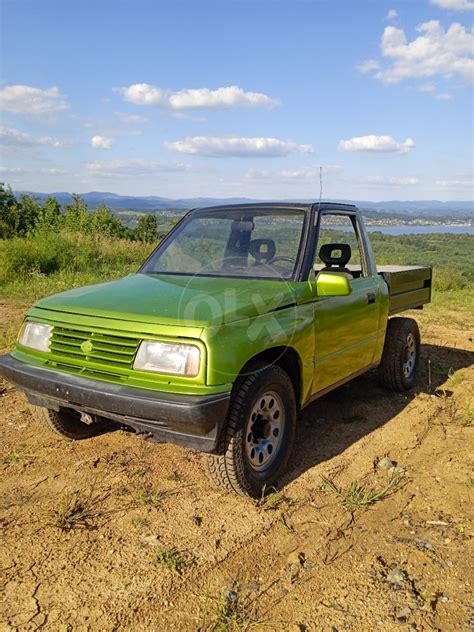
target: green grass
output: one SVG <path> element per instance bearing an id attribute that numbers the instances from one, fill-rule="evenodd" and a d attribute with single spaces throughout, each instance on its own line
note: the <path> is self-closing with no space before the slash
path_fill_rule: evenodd
<path id="1" fill-rule="evenodd" d="M 0 297 L 28 298 L 34 300 L 46 295 L 63 291 L 75 287 L 115 279 L 136 271 L 154 246 L 128 240 L 87 235 L 63 231 L 59 233 L 38 233 L 31 237 L 0 240 Z"/>
<path id="2" fill-rule="evenodd" d="M 362 509 L 372 505 L 390 496 L 401 488 L 405 483 L 405 476 L 403 472 L 397 471 L 389 477 L 390 478 L 387 484 L 383 487 L 379 489 L 369 489 L 357 481 L 353 481 L 347 487 L 339 487 L 330 479 L 324 476 L 321 476 L 324 488 L 335 496 L 342 507 L 347 510 L 352 512 L 358 509 Z"/>
<path id="3" fill-rule="evenodd" d="M 167 549 L 160 549 L 154 556 L 151 561 L 152 565 L 158 566 L 162 565 L 181 575 L 187 564 L 186 557 L 184 553 L 175 547 Z"/>
<path id="4" fill-rule="evenodd" d="M 15 465 L 25 460 L 31 460 L 37 457 L 33 454 L 29 454 L 27 451 L 28 445 L 22 443 L 17 446 L 10 452 L 5 455 L 1 460 L 2 464 L 7 465 Z"/>
<path id="5" fill-rule="evenodd" d="M 205 601 L 199 628 L 204 632 L 238 632 L 251 629 L 258 626 L 258 622 L 256 605 L 252 599 L 247 595 L 242 594 L 237 586 L 234 590 L 224 590 L 213 596 L 206 592 Z"/>
<path id="6" fill-rule="evenodd" d="M 27 298 L 32 301 L 43 296 L 63 291 L 70 288 L 115 279 L 137 270 L 150 253 L 154 245 L 129 240 L 90 235 L 62 230 L 58 233 L 50 232 L 39 232 L 29 237 L 0 240 L 0 297 Z M 464 290 L 474 287 L 474 267 L 471 262 L 474 249 L 474 236 L 445 234 L 407 235 L 395 236 L 372 232 L 371 241 L 378 264 L 428 264 L 434 266 L 434 288 L 437 293 Z M 332 231 L 335 238 L 340 234 L 336 231 Z"/>

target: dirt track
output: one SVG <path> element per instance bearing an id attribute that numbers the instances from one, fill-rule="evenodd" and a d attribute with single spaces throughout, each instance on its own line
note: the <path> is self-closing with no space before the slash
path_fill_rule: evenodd
<path id="1" fill-rule="evenodd" d="M 1 558 L 3 603 L 0 618 L 0 630 L 131 630 L 222 630 L 243 629 L 332 631 L 337 630 L 467 630 L 474 625 L 474 603 L 472 595 L 472 501 L 474 486 L 471 458 L 473 443 L 473 347 L 467 327 L 448 321 L 442 324 L 421 323 L 424 342 L 421 374 L 416 393 L 407 396 L 388 394 L 379 387 L 374 374 L 367 375 L 318 401 L 301 414 L 295 456 L 282 492 L 264 504 L 222 494 L 211 487 L 201 467 L 201 455 L 172 446 L 145 443 L 120 430 L 82 442 L 66 442 L 44 430 L 30 415 L 23 397 L 7 386 L 0 395 L 0 428 L 3 453 L 0 503 L 2 531 Z M 323 488 L 321 474 L 343 487 L 355 480 L 369 489 L 383 489 L 392 475 L 376 463 L 386 455 L 406 472 L 392 494 L 367 508 L 350 512 L 342 507 L 337 496 Z M 160 551 L 173 549 L 177 570 L 159 562 Z M 85 508 L 84 515 L 65 516 L 75 502 Z M 431 362 L 432 388 L 428 387 L 428 358 Z M 448 379 L 448 370 L 459 371 Z"/>

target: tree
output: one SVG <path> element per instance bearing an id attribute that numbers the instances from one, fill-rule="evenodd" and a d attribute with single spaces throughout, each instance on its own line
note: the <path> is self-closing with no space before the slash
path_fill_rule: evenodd
<path id="1" fill-rule="evenodd" d="M 137 227 L 135 231 L 136 238 L 141 241 L 149 243 L 157 240 L 157 220 L 155 215 L 148 214 L 140 216 Z"/>
<path id="2" fill-rule="evenodd" d="M 122 222 L 113 216 L 111 209 L 104 204 L 101 204 L 91 215 L 90 227 L 93 233 L 97 233 L 111 237 L 121 237 L 125 236 L 126 230 Z"/>
<path id="3" fill-rule="evenodd" d="M 4 183 L 0 182 L 0 238 L 6 238 L 13 237 L 15 233 L 17 206 L 16 200 L 10 187 L 6 188 L 5 187 Z"/>
<path id="4" fill-rule="evenodd" d="M 54 196 L 49 196 L 40 208 L 39 216 L 38 227 L 48 230 L 56 230 L 60 227 L 62 219 L 61 208 L 57 200 Z"/>
<path id="5" fill-rule="evenodd" d="M 15 232 L 17 235 L 24 236 L 29 232 L 34 230 L 39 220 L 41 212 L 41 207 L 36 199 L 28 195 L 22 195 L 17 205 L 16 231 Z"/>
<path id="6" fill-rule="evenodd" d="M 90 215 L 86 204 L 79 194 L 72 194 L 73 200 L 72 204 L 66 204 L 64 207 L 64 223 L 65 227 L 72 231 L 89 232 L 91 226 Z"/>

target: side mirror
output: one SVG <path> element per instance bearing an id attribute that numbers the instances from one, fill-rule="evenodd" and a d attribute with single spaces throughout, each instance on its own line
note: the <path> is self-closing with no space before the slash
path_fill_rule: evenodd
<path id="1" fill-rule="evenodd" d="M 352 290 L 349 279 L 345 274 L 334 272 L 321 272 L 317 275 L 315 283 L 317 296 L 326 297 L 347 296 L 351 294 Z"/>

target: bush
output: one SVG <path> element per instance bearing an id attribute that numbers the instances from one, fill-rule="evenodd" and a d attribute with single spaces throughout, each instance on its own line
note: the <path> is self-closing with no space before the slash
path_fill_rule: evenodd
<path id="1" fill-rule="evenodd" d="M 39 231 L 27 238 L 15 238 L 7 240 L 0 240 L 0 285 L 17 283 L 19 279 L 23 280 L 30 276 L 78 273 L 87 273 L 98 280 L 105 278 L 114 278 L 135 271 L 146 258 L 152 249 L 153 245 L 97 235 L 86 235 L 82 233 L 63 231 L 59 233 L 48 231 Z"/>
<path id="2" fill-rule="evenodd" d="M 0 259 L 2 263 L 0 270 L 0 281 L 4 283 L 15 280 L 18 276 L 22 276 L 34 273 L 49 274 L 56 272 L 73 264 L 75 253 L 74 248 L 63 239 L 61 235 L 50 233 L 37 235 L 33 238 L 16 238 L 0 242 Z"/>
<path id="3" fill-rule="evenodd" d="M 454 290 L 464 289 L 470 285 L 469 281 L 460 270 L 452 268 L 434 268 L 433 273 L 433 289 L 440 292 Z"/>

